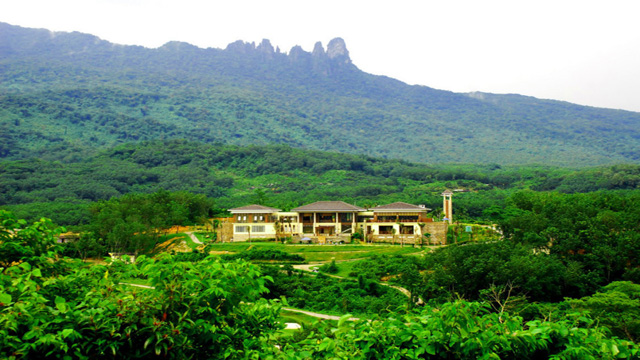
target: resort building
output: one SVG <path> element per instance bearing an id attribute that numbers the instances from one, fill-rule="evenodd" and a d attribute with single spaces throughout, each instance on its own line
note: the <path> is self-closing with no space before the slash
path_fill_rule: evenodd
<path id="1" fill-rule="evenodd" d="M 301 234 L 309 236 L 330 236 L 344 234 L 351 234 L 355 228 L 357 223 L 357 217 L 360 212 L 366 211 L 366 209 L 359 207 L 340 201 L 320 201 L 292 209 L 291 212 L 297 213 L 301 226 Z"/>
<path id="2" fill-rule="evenodd" d="M 361 233 L 364 241 L 372 243 L 379 242 L 416 244 L 429 242 L 445 243 L 446 223 L 434 221 L 426 215 L 431 210 L 422 205 L 415 205 L 402 202 L 398 202 L 367 209 L 340 201 L 319 201 L 283 212 L 279 209 L 258 205 L 250 205 L 229 210 L 233 216 L 233 230 L 232 241 L 245 241 L 257 238 L 281 238 L 290 237 L 294 241 L 322 243 L 333 242 L 345 242 L 356 232 Z"/>
<path id="3" fill-rule="evenodd" d="M 250 205 L 229 210 L 233 215 L 233 241 L 246 241 L 252 238 L 274 238 L 276 235 L 276 229 L 275 224 L 278 218 L 278 213 L 282 210 L 260 205 Z"/>

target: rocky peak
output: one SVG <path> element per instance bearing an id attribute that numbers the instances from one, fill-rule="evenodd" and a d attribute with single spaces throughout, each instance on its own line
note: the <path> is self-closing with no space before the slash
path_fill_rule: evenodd
<path id="1" fill-rule="evenodd" d="M 301 46 L 297 45 L 293 47 L 292 48 L 289 53 L 289 56 L 293 62 L 297 61 L 305 56 L 305 54 L 308 55 L 308 53 L 303 50 Z"/>
<path id="2" fill-rule="evenodd" d="M 239 40 L 229 44 L 225 50 L 237 53 L 245 54 L 249 53 L 256 48 L 254 43 L 246 43 L 241 40 Z"/>
<path id="3" fill-rule="evenodd" d="M 338 37 L 333 39 L 328 43 L 327 50 L 327 54 L 330 59 L 342 61 L 347 64 L 352 62 L 349 57 L 349 53 L 346 47 L 346 45 L 343 39 Z"/>
<path id="4" fill-rule="evenodd" d="M 312 55 L 315 57 L 321 57 L 326 54 L 325 53 L 324 49 L 321 42 L 319 41 L 315 43 L 314 48 L 312 52 Z"/>
<path id="5" fill-rule="evenodd" d="M 257 46 L 256 50 L 261 54 L 264 59 L 272 59 L 275 53 L 275 51 L 273 47 L 268 39 L 263 39 L 261 43 Z"/>
<path id="6" fill-rule="evenodd" d="M 257 46 L 257 49 L 265 54 L 274 54 L 275 51 L 273 47 L 268 39 L 263 39 L 261 43 Z"/>

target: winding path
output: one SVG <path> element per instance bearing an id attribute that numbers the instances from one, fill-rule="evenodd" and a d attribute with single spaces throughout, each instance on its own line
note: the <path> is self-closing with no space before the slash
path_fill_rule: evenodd
<path id="1" fill-rule="evenodd" d="M 294 268 L 300 270 L 304 271 L 311 272 L 313 267 L 318 267 L 324 265 L 324 263 L 315 263 L 313 264 L 303 264 L 293 265 Z M 401 287 L 397 285 L 393 285 L 386 282 L 377 282 L 381 285 L 396 289 L 406 296 L 410 298 L 411 296 L 410 291 L 405 288 Z M 353 279 L 326 273 L 322 273 L 326 276 L 347 280 L 356 281 Z M 420 305 L 424 303 L 422 299 L 418 298 L 416 305 Z M 347 261 L 352 261 L 351 259 Z"/>
<path id="2" fill-rule="evenodd" d="M 288 308 L 284 307 L 281 309 L 289 311 L 300 313 L 310 316 L 322 319 L 331 320 L 340 320 L 341 316 L 332 315 L 317 313 L 309 311 L 292 308 Z M 351 317 L 347 320 L 352 321 L 356 321 L 361 319 L 355 317 Z"/>
<path id="3" fill-rule="evenodd" d="M 283 307 L 282 309 L 288 311 L 300 313 L 310 316 L 322 319 L 331 320 L 340 320 L 341 316 L 331 315 L 313 312 L 299 309 L 291 308 L 287 308 Z M 122 282 L 121 284 L 129 286 L 137 287 L 141 288 L 154 289 L 154 287 L 152 286 L 139 284 L 129 283 Z M 356 321 L 361 319 L 355 317 L 351 317 L 347 320 L 352 321 Z"/>
<path id="4" fill-rule="evenodd" d="M 193 242 L 199 245 L 200 245 L 204 244 L 194 235 L 193 231 L 189 231 L 184 233 L 186 234 L 190 237 Z"/>

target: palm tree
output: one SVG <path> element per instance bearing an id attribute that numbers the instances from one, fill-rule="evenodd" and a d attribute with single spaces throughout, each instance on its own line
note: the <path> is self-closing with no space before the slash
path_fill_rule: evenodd
<path id="1" fill-rule="evenodd" d="M 281 237 L 282 233 L 282 224 L 280 220 L 278 219 L 277 218 L 274 222 L 275 236 L 275 241 L 278 242 Z"/>
<path id="2" fill-rule="evenodd" d="M 397 232 L 395 228 L 393 226 L 391 230 L 393 236 L 392 241 L 392 245 L 395 245 L 396 235 Z"/>

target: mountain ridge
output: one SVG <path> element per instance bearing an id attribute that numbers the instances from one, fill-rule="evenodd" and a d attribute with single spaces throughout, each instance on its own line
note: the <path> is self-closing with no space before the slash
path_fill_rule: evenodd
<path id="1" fill-rule="evenodd" d="M 403 159 L 420 162 L 541 163 L 568 166 L 582 166 L 639 161 L 640 113 L 587 107 L 554 100 L 545 100 L 519 95 L 501 95 L 485 93 L 458 93 L 405 83 L 385 76 L 367 74 L 352 63 L 344 39 L 332 39 L 326 49 L 318 42 L 310 53 L 295 45 L 289 53 L 282 53 L 266 39 L 259 44 L 237 41 L 228 45 L 226 49 L 202 48 L 182 42 L 169 42 L 157 48 L 113 44 L 92 35 L 77 33 L 52 33 L 47 30 L 33 30 L 0 23 L 0 106 L 0 126 L 12 134 L 0 140 L 0 154 L 7 158 L 52 157 L 52 146 L 70 161 L 74 151 L 92 151 L 130 141 L 181 138 L 211 143 L 224 142 L 237 145 L 283 143 L 298 147 Z"/>

